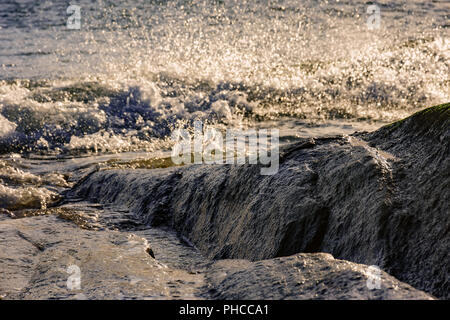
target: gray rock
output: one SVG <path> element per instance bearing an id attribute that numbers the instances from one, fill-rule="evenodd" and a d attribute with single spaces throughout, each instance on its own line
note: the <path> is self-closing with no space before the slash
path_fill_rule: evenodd
<path id="1" fill-rule="evenodd" d="M 389 275 L 374 268 L 341 260 L 335 260 L 330 254 L 319 253 L 315 254 L 298 254 L 293 256 L 255 262 L 251 262 L 244 260 L 222 260 L 215 263 L 212 268 L 208 270 L 207 275 L 210 292 L 214 298 L 224 300 L 282 300 L 291 299 L 300 300 L 309 299 L 354 300 L 381 299 L 385 300 L 418 299 L 428 300 L 432 297 L 401 282 Z"/>
<path id="2" fill-rule="evenodd" d="M 44 216 L 0 221 L 0 291 L 0 295 L 5 299 L 170 299 L 178 298 L 195 299 L 196 288 L 205 286 L 202 276 L 184 270 L 171 268 L 165 264 L 151 257 L 148 252 L 150 246 L 145 238 L 132 233 L 106 230 L 102 231 L 83 230 L 76 225 L 53 216 Z M 75 285 L 71 280 L 80 275 L 80 286 Z"/>
<path id="3" fill-rule="evenodd" d="M 168 225 L 199 248 L 204 254 L 213 259 L 246 259 L 254 261 L 299 253 L 322 252 L 330 253 L 337 258 L 379 267 L 408 284 L 442 298 L 450 298 L 449 281 L 450 217 L 449 191 L 450 177 L 449 144 L 450 130 L 450 104 L 429 108 L 407 119 L 383 128 L 373 133 L 341 137 L 307 140 L 292 145 L 282 151 L 278 175 L 261 176 L 259 166 L 206 165 L 154 170 L 107 170 L 93 173 L 71 191 L 68 196 L 129 208 L 137 220 L 152 225 Z"/>
<path id="4" fill-rule="evenodd" d="M 182 244 L 169 234 L 157 229 L 140 230 L 134 233 L 106 230 L 86 231 L 73 223 L 54 216 L 41 216 L 0 221 L 0 295 L 1 299 L 432 299 L 434 298 L 401 282 L 386 274 L 370 271 L 367 266 L 336 260 L 330 254 L 305 254 L 257 262 L 242 260 L 223 260 L 212 263 L 201 257 L 195 249 Z M 150 256 L 148 238 L 156 244 L 155 259 Z"/>

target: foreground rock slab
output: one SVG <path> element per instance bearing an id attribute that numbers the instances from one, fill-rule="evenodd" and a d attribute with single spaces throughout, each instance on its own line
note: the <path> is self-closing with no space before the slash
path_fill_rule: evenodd
<path id="1" fill-rule="evenodd" d="M 91 231 L 81 229 L 76 225 L 53 216 L 46 216 L 0 221 L 0 294 L 6 299 L 170 299 L 174 298 L 195 299 L 196 288 L 204 285 L 202 277 L 183 270 L 170 268 L 152 257 L 148 240 L 131 233 L 114 231 Z M 76 281 L 78 275 L 81 282 L 78 288 Z"/>
<path id="2" fill-rule="evenodd" d="M 54 216 L 42 216 L 0 221 L 0 296 L 4 299 L 433 299 L 433 297 L 402 283 L 383 272 L 378 275 L 379 288 L 370 288 L 366 283 L 372 279 L 373 275 L 367 266 L 336 260 L 330 254 L 302 254 L 252 263 L 245 260 L 226 260 L 206 263 L 200 266 L 195 259 L 185 259 L 185 266 L 170 262 L 170 252 L 161 255 L 150 250 L 149 240 L 141 236 L 154 236 L 159 251 L 165 247 L 175 251 L 178 256 L 197 254 L 187 246 L 184 251 L 169 238 L 157 239 L 158 233 L 155 229 L 141 230 L 135 233 L 105 230 L 92 231 L 80 229 L 77 225 Z M 170 264 L 159 261 L 159 256 Z M 76 280 L 79 275 L 79 287 Z"/>
<path id="3" fill-rule="evenodd" d="M 267 299 L 272 300 L 299 299 L 365 300 L 370 299 L 396 300 L 403 299 L 421 299 L 425 300 L 432 299 L 430 295 L 419 291 L 383 272 L 378 272 L 376 268 L 335 259 L 330 254 L 318 253 L 316 254 L 298 254 L 293 256 L 254 262 L 243 260 L 222 260 L 215 263 L 207 273 L 207 279 L 211 289 L 210 293 L 214 298 L 227 300 L 232 299 Z"/>

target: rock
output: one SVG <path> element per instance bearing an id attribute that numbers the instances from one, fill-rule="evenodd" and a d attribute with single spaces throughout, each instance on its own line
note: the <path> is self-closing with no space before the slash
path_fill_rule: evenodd
<path id="1" fill-rule="evenodd" d="M 146 250 L 146 251 L 151 257 L 155 259 L 155 255 L 153 251 L 149 246 Z"/>
<path id="2" fill-rule="evenodd" d="M 101 231 L 84 230 L 72 223 L 53 216 L 41 216 L 12 220 L 0 221 L 0 291 L 0 295 L 7 299 L 169 299 L 177 298 L 194 299 L 195 288 L 204 286 L 202 277 L 183 270 L 171 268 L 151 257 L 148 253 L 151 249 L 146 239 L 131 233 L 107 230 Z M 184 282 L 176 282 L 182 278 Z"/>
<path id="3" fill-rule="evenodd" d="M 336 260 L 330 254 L 303 254 L 252 263 L 245 260 L 223 260 L 212 263 L 203 258 L 205 264 L 199 264 L 194 249 L 177 244 L 155 229 L 143 230 L 133 233 L 107 230 L 92 231 L 79 228 L 75 223 L 53 216 L 38 216 L 0 222 L 0 299 L 170 299 L 402 299 L 432 299 L 434 298 L 403 283 L 384 273 L 372 273 L 367 266 Z M 152 250 L 143 235 L 152 237 L 162 253 L 157 256 L 170 263 L 166 264 L 151 257 Z M 163 255 L 177 255 L 183 266 L 172 258 Z"/>
<path id="4" fill-rule="evenodd" d="M 371 133 L 301 141 L 281 150 L 279 173 L 272 176 L 261 176 L 259 167 L 255 165 L 232 166 L 226 165 L 208 165 L 152 170 L 106 170 L 93 173 L 76 186 L 67 196 L 86 199 L 128 208 L 135 214 L 136 220 L 153 226 L 166 225 L 171 227 L 201 250 L 207 256 L 214 259 L 245 259 L 254 261 L 292 255 L 297 253 L 326 252 L 338 258 L 368 265 L 376 265 L 400 280 L 441 298 L 450 298 L 449 281 L 450 217 L 449 187 L 450 179 L 449 143 L 450 129 L 449 123 L 450 103 L 427 109 L 404 120 Z"/>
<path id="5" fill-rule="evenodd" d="M 212 268 L 207 271 L 207 279 L 213 298 L 223 300 L 284 300 L 289 299 L 302 300 L 309 299 L 356 300 L 379 299 L 387 300 L 418 299 L 428 300 L 432 297 L 403 283 L 383 272 L 376 272 L 367 266 L 340 260 L 335 260 L 330 254 L 319 253 L 315 254 L 298 254 L 293 256 L 255 262 L 251 262 L 244 260 L 222 260 L 215 263 Z"/>

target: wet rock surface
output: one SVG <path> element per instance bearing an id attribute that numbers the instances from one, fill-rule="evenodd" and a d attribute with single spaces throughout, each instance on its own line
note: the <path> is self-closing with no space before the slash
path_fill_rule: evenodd
<path id="1" fill-rule="evenodd" d="M 223 299 L 268 299 L 272 300 L 289 299 L 330 299 L 334 300 L 373 299 L 432 299 L 429 295 L 419 291 L 383 272 L 379 273 L 378 283 L 374 283 L 374 276 L 378 276 L 375 268 L 335 259 L 329 254 L 317 253 L 315 254 L 297 254 L 292 256 L 255 262 L 236 260 L 222 260 L 215 263 L 207 273 L 207 280 L 210 287 L 210 292 L 214 298 Z"/>
<path id="2" fill-rule="evenodd" d="M 205 258 L 195 249 L 179 241 L 172 231 L 155 228 L 132 232 L 108 230 L 87 230 L 79 228 L 75 223 L 51 215 L 0 221 L 0 296 L 4 299 L 218 299 L 434 299 L 432 297 L 403 283 L 384 273 L 374 273 L 366 266 L 335 260 L 329 254 L 299 254 L 294 256 L 255 262 L 244 260 L 223 260 L 212 262 Z M 368 282 L 378 281 L 379 287 L 368 287 Z"/>
<path id="3" fill-rule="evenodd" d="M 376 265 L 402 281 L 441 298 L 450 298 L 449 277 L 450 221 L 449 217 L 450 163 L 449 158 L 450 138 L 450 104 L 427 109 L 407 119 L 370 133 L 330 138 L 304 140 L 282 150 L 279 173 L 272 176 L 261 176 L 259 166 L 204 165 L 152 170 L 109 170 L 94 172 L 73 188 L 68 197 L 85 199 L 128 209 L 133 215 L 133 220 L 151 226 L 168 226 L 177 231 L 179 235 L 195 245 L 203 254 L 212 259 L 245 259 L 253 261 L 291 255 L 298 253 L 327 252 L 337 258 L 368 265 Z"/>
<path id="4" fill-rule="evenodd" d="M 73 223 L 53 216 L 40 216 L 21 219 L 0 221 L 0 294 L 6 299 L 196 299 L 198 287 L 204 286 L 203 276 L 188 270 L 169 266 L 171 262 L 163 256 L 159 259 L 152 258 L 149 253 L 151 248 L 143 231 L 141 234 L 108 230 L 97 231 L 83 230 Z M 192 265 L 191 260 L 202 256 L 193 250 L 185 249 L 183 245 L 176 241 L 176 236 L 163 231 L 153 230 L 151 234 L 155 239 L 161 237 L 173 256 L 189 252 L 190 256 L 183 260 L 188 265 Z M 79 274 L 79 286 L 75 283 Z"/>

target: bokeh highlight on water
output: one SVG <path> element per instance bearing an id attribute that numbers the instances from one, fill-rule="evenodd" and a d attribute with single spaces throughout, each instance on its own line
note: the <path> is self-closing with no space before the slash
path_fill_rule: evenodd
<path id="1" fill-rule="evenodd" d="M 386 122 L 402 118 L 421 108 L 450 101 L 450 42 L 449 37 L 450 5 L 449 1 L 381 1 L 374 3 L 380 7 L 380 29 L 369 30 L 367 8 L 372 2 L 357 0 L 323 1 L 275 0 L 199 0 L 55 1 L 3 0 L 0 4 L 0 149 L 3 161 L 0 165 L 4 203 L 14 202 L 11 197 L 20 196 L 19 189 L 25 192 L 29 186 L 50 185 L 62 186 L 61 176 L 50 178 L 40 162 L 27 163 L 28 169 L 17 163 L 31 156 L 78 157 L 82 155 L 124 152 L 153 152 L 171 148 L 170 134 L 176 127 L 189 127 L 197 119 L 219 128 L 277 127 L 288 136 L 315 135 L 359 129 L 370 130 Z M 81 7 L 81 25 L 79 30 L 67 29 L 69 4 Z M 59 190 L 46 188 L 44 199 L 50 199 Z M 38 178 L 22 177 L 31 173 Z"/>

